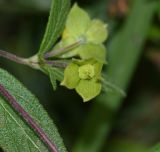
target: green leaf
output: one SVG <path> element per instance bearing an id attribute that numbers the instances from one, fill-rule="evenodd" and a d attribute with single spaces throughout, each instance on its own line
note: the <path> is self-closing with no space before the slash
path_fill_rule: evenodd
<path id="1" fill-rule="evenodd" d="M 62 81 L 64 76 L 63 71 L 63 70 L 53 67 L 45 65 L 44 67 L 43 65 L 43 69 L 46 74 L 49 75 L 50 80 L 54 91 L 55 89 L 56 91 L 57 85 L 57 81 Z"/>
<path id="2" fill-rule="evenodd" d="M 64 70 L 63 70 L 56 68 L 52 68 L 52 71 L 54 71 L 54 74 L 56 78 L 58 81 L 62 81 L 64 76 Z"/>
<path id="3" fill-rule="evenodd" d="M 51 71 L 49 75 L 50 79 L 54 92 L 57 88 L 57 82 L 55 76 L 54 78 L 54 73 L 53 75 Z"/>
<path id="4" fill-rule="evenodd" d="M 80 81 L 77 87 L 76 88 L 77 93 L 82 97 L 84 102 L 86 102 L 92 99 L 98 95 L 99 93 L 100 95 L 101 87 L 101 83 L 97 82 L 93 79 L 91 80 L 80 80 Z"/>
<path id="5" fill-rule="evenodd" d="M 90 21 L 91 21 L 89 16 L 87 12 L 82 9 L 76 4 L 72 7 L 72 8 L 68 16 L 66 24 L 66 29 L 64 33 L 63 34 L 63 38 L 67 38 L 68 36 L 71 37 L 77 38 L 77 36 L 81 36 L 81 35 L 85 34 L 86 31 L 90 23 Z"/>
<path id="6" fill-rule="evenodd" d="M 106 61 L 106 50 L 104 45 L 90 44 L 92 43 L 84 45 L 80 47 L 79 46 L 78 53 L 82 59 L 91 59 L 91 58 L 95 59 L 100 62 L 105 63 Z"/>
<path id="7" fill-rule="evenodd" d="M 54 44 L 62 32 L 66 19 L 69 10 L 70 4 L 70 0 L 52 0 L 51 8 L 50 13 L 50 14 L 46 30 L 40 47 L 39 54 L 40 56 L 44 54 L 47 51 L 51 50 Z"/>
<path id="8" fill-rule="evenodd" d="M 64 74 L 63 73 L 60 69 L 54 68 L 50 68 L 49 71 L 49 75 L 53 88 L 53 90 L 56 90 L 57 86 L 57 80 L 60 81 L 64 80 L 63 79 Z"/>
<path id="9" fill-rule="evenodd" d="M 69 89 L 74 89 L 78 84 L 79 80 L 80 80 L 78 71 L 79 67 L 77 64 L 71 63 L 70 66 L 69 64 L 65 70 L 64 75 L 64 79 L 61 84 L 61 85 L 65 86 Z"/>
<path id="10" fill-rule="evenodd" d="M 11 152 L 23 151 L 24 152 L 50 152 L 47 148 L 34 132 L 26 123 L 11 107 L 5 99 L 1 96 L 0 97 L 0 146 L 4 151 Z M 0 84 L 2 84 L 16 99 L 19 103 L 31 116 L 45 132 L 49 137 L 55 144 L 60 152 L 66 152 L 66 150 L 64 146 L 61 138 L 58 132 L 56 127 L 46 112 L 40 104 L 38 100 L 17 80 L 7 72 L 1 69 L 0 70 Z"/>

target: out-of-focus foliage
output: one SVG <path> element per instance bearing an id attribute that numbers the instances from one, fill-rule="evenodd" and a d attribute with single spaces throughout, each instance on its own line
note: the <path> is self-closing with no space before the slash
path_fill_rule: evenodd
<path id="1" fill-rule="evenodd" d="M 89 114 L 90 122 L 94 122 L 95 126 L 88 123 L 88 128 L 90 128 L 90 138 L 85 138 L 84 143 L 92 143 L 92 145 L 98 146 L 97 152 L 114 152 L 118 151 L 129 152 L 134 152 L 143 151 L 147 146 L 147 149 L 157 144 L 160 140 L 160 66 L 160 0 L 102 0 L 98 1 L 94 0 L 78 0 L 78 4 L 85 9 L 95 18 L 99 17 L 108 22 L 109 34 L 109 41 L 107 45 L 108 49 L 108 64 L 105 69 L 110 73 L 116 68 L 116 70 L 113 78 L 111 73 L 109 76 L 117 85 L 127 80 L 129 83 L 124 87 L 128 88 L 127 95 L 121 106 L 117 106 L 117 102 L 113 99 L 108 102 L 107 97 L 102 96 L 89 103 L 76 102 L 81 99 L 73 92 L 73 93 L 61 87 L 53 93 L 50 83 L 47 77 L 39 72 L 33 70 L 23 66 L 0 59 L 0 66 L 8 70 L 24 83 L 37 96 L 48 111 L 51 117 L 55 119 L 66 145 L 70 151 L 75 145 L 74 141 L 80 141 L 79 136 L 84 125 L 84 123 L 89 122 L 86 118 Z M 25 57 L 35 54 L 38 49 L 47 21 L 50 4 L 50 0 L 22 0 L 14 0 L 10 1 L 2 0 L 0 3 L 0 48 Z M 122 71 L 129 66 L 128 62 L 134 62 L 134 72 L 131 68 L 126 72 Z M 145 4 L 141 7 L 135 6 L 136 2 Z M 118 110 L 112 110 L 112 108 L 116 105 Z M 127 78 L 130 70 L 130 79 Z M 89 144 L 87 149 L 92 149 Z M 151 6 L 156 2 L 156 6 Z M 111 119 L 110 115 L 115 116 Z M 80 138 L 83 139 L 83 133 Z M 131 11 L 133 17 L 130 16 Z M 134 51 L 137 55 L 133 55 Z M 90 108 L 93 108 L 90 113 Z M 81 148 L 84 148 L 82 143 Z M 113 64 L 114 57 L 114 65 Z"/>

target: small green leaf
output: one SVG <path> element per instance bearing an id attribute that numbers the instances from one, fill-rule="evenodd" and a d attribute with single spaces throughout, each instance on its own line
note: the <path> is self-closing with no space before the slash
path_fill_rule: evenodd
<path id="1" fill-rule="evenodd" d="M 49 75 L 52 86 L 54 91 L 57 89 L 57 82 L 55 76 L 54 78 L 54 73 L 53 75 L 51 71 L 49 74 Z"/>
<path id="2" fill-rule="evenodd" d="M 11 152 L 15 152 L 19 151 L 22 152 L 49 152 L 48 148 L 42 142 L 35 133 L 19 115 L 15 112 L 4 98 L 0 95 L 0 146 L 4 151 Z M 66 152 L 66 150 L 64 146 L 61 138 L 58 132 L 56 127 L 48 115 L 35 96 L 30 93 L 23 85 L 7 72 L 1 69 L 0 70 L 0 84 L 1 84 L 15 97 L 18 102 L 29 114 L 37 123 L 44 131 L 55 144 L 58 149 L 59 152 Z"/>
<path id="3" fill-rule="evenodd" d="M 57 80 L 60 81 L 62 81 L 64 76 L 63 71 L 63 70 L 49 66 L 45 65 L 44 67 L 43 65 L 43 71 L 44 69 L 45 73 L 49 75 L 50 79 L 53 89 L 54 90 L 56 90 L 57 86 Z"/>
<path id="4" fill-rule="evenodd" d="M 58 81 L 62 81 L 64 76 L 64 70 L 56 68 L 52 68 L 52 71 L 54 71 L 54 74 L 56 78 Z"/>
<path id="5" fill-rule="evenodd" d="M 63 79 L 63 77 L 64 75 L 62 70 L 52 67 L 46 66 L 45 69 L 47 70 L 52 86 L 54 91 L 55 90 L 57 89 L 57 80 L 60 81 L 64 80 Z"/>
<path id="6" fill-rule="evenodd" d="M 101 83 L 95 81 L 97 80 L 93 79 L 91 80 L 80 80 L 80 81 L 77 87 L 76 88 L 77 93 L 82 97 L 84 102 L 86 102 L 92 99 L 98 95 L 99 93 L 100 95 L 101 87 Z"/>
<path id="7" fill-rule="evenodd" d="M 103 21 L 98 20 L 94 20 L 90 23 L 92 24 L 90 25 L 88 30 L 87 31 L 86 35 L 87 39 L 88 42 L 92 42 L 92 43 L 94 42 L 96 44 L 100 44 L 104 42 L 107 38 L 108 34 L 107 29 L 107 25 L 102 22 Z"/>
<path id="8" fill-rule="evenodd" d="M 64 75 L 64 79 L 61 84 L 61 85 L 65 86 L 70 89 L 73 89 L 77 86 L 80 79 L 79 76 L 79 71 L 78 73 L 79 66 L 77 64 L 71 63 L 70 66 L 69 64 L 65 70 Z"/>
<path id="9" fill-rule="evenodd" d="M 44 54 L 46 52 L 52 49 L 53 46 L 56 41 L 62 32 L 66 19 L 70 6 L 70 0 L 52 0 L 52 1 L 51 7 L 50 14 L 46 30 L 40 47 L 39 54 L 40 56 Z"/>
<path id="10" fill-rule="evenodd" d="M 92 58 L 100 62 L 105 63 L 106 61 L 106 50 L 104 45 L 90 44 L 92 43 L 84 45 L 80 47 L 79 47 L 78 51 L 77 51 L 81 58 L 84 59 L 90 59 Z"/>
<path id="11" fill-rule="evenodd" d="M 69 37 L 73 37 L 77 39 L 77 36 L 81 36 L 81 35 L 85 34 L 86 31 L 90 23 L 90 21 L 91 21 L 89 16 L 87 12 L 82 9 L 76 4 L 75 3 L 71 10 L 68 16 L 66 24 L 66 28 L 63 34 L 63 39 L 65 39 Z"/>

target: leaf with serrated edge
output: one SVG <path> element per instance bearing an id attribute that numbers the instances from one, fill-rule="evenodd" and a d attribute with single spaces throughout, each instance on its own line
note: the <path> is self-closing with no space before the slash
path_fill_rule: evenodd
<path id="1" fill-rule="evenodd" d="M 5 99 L 0 95 L 0 147 L 2 147 L 5 151 L 10 152 L 15 152 L 19 151 L 28 152 L 28 151 L 33 152 L 50 152 L 47 148 L 35 133 L 11 107 Z M 66 152 L 66 150 L 64 146 L 61 138 L 58 132 L 56 127 L 46 112 L 41 105 L 40 105 L 38 100 L 17 80 L 7 72 L 1 69 L 0 70 L 0 84 L 2 84 L 16 99 L 19 103 L 31 116 L 45 132 L 49 137 L 55 144 L 60 152 Z"/>

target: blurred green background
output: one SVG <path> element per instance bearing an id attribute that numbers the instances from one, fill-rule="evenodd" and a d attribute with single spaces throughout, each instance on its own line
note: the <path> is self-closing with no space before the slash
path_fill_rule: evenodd
<path id="1" fill-rule="evenodd" d="M 17 78 L 33 93 L 37 96 L 57 125 L 66 145 L 69 151 L 78 152 L 142 152 L 147 150 L 160 141 L 160 0 L 77 0 L 78 4 L 84 8 L 95 18 L 100 18 L 108 23 L 109 36 L 106 45 L 108 53 L 107 58 L 108 64 L 104 69 L 104 73 L 117 85 L 126 91 L 127 96 L 124 98 L 115 93 L 102 94 L 94 100 L 87 103 L 83 103 L 80 97 L 73 91 L 60 87 L 54 92 L 47 76 L 40 72 L 4 59 L 0 58 L 0 67 L 6 69 Z M 0 0 L 0 49 L 8 51 L 23 57 L 29 57 L 35 54 L 39 48 L 40 43 L 43 36 L 48 17 L 50 5 L 50 0 Z"/>

